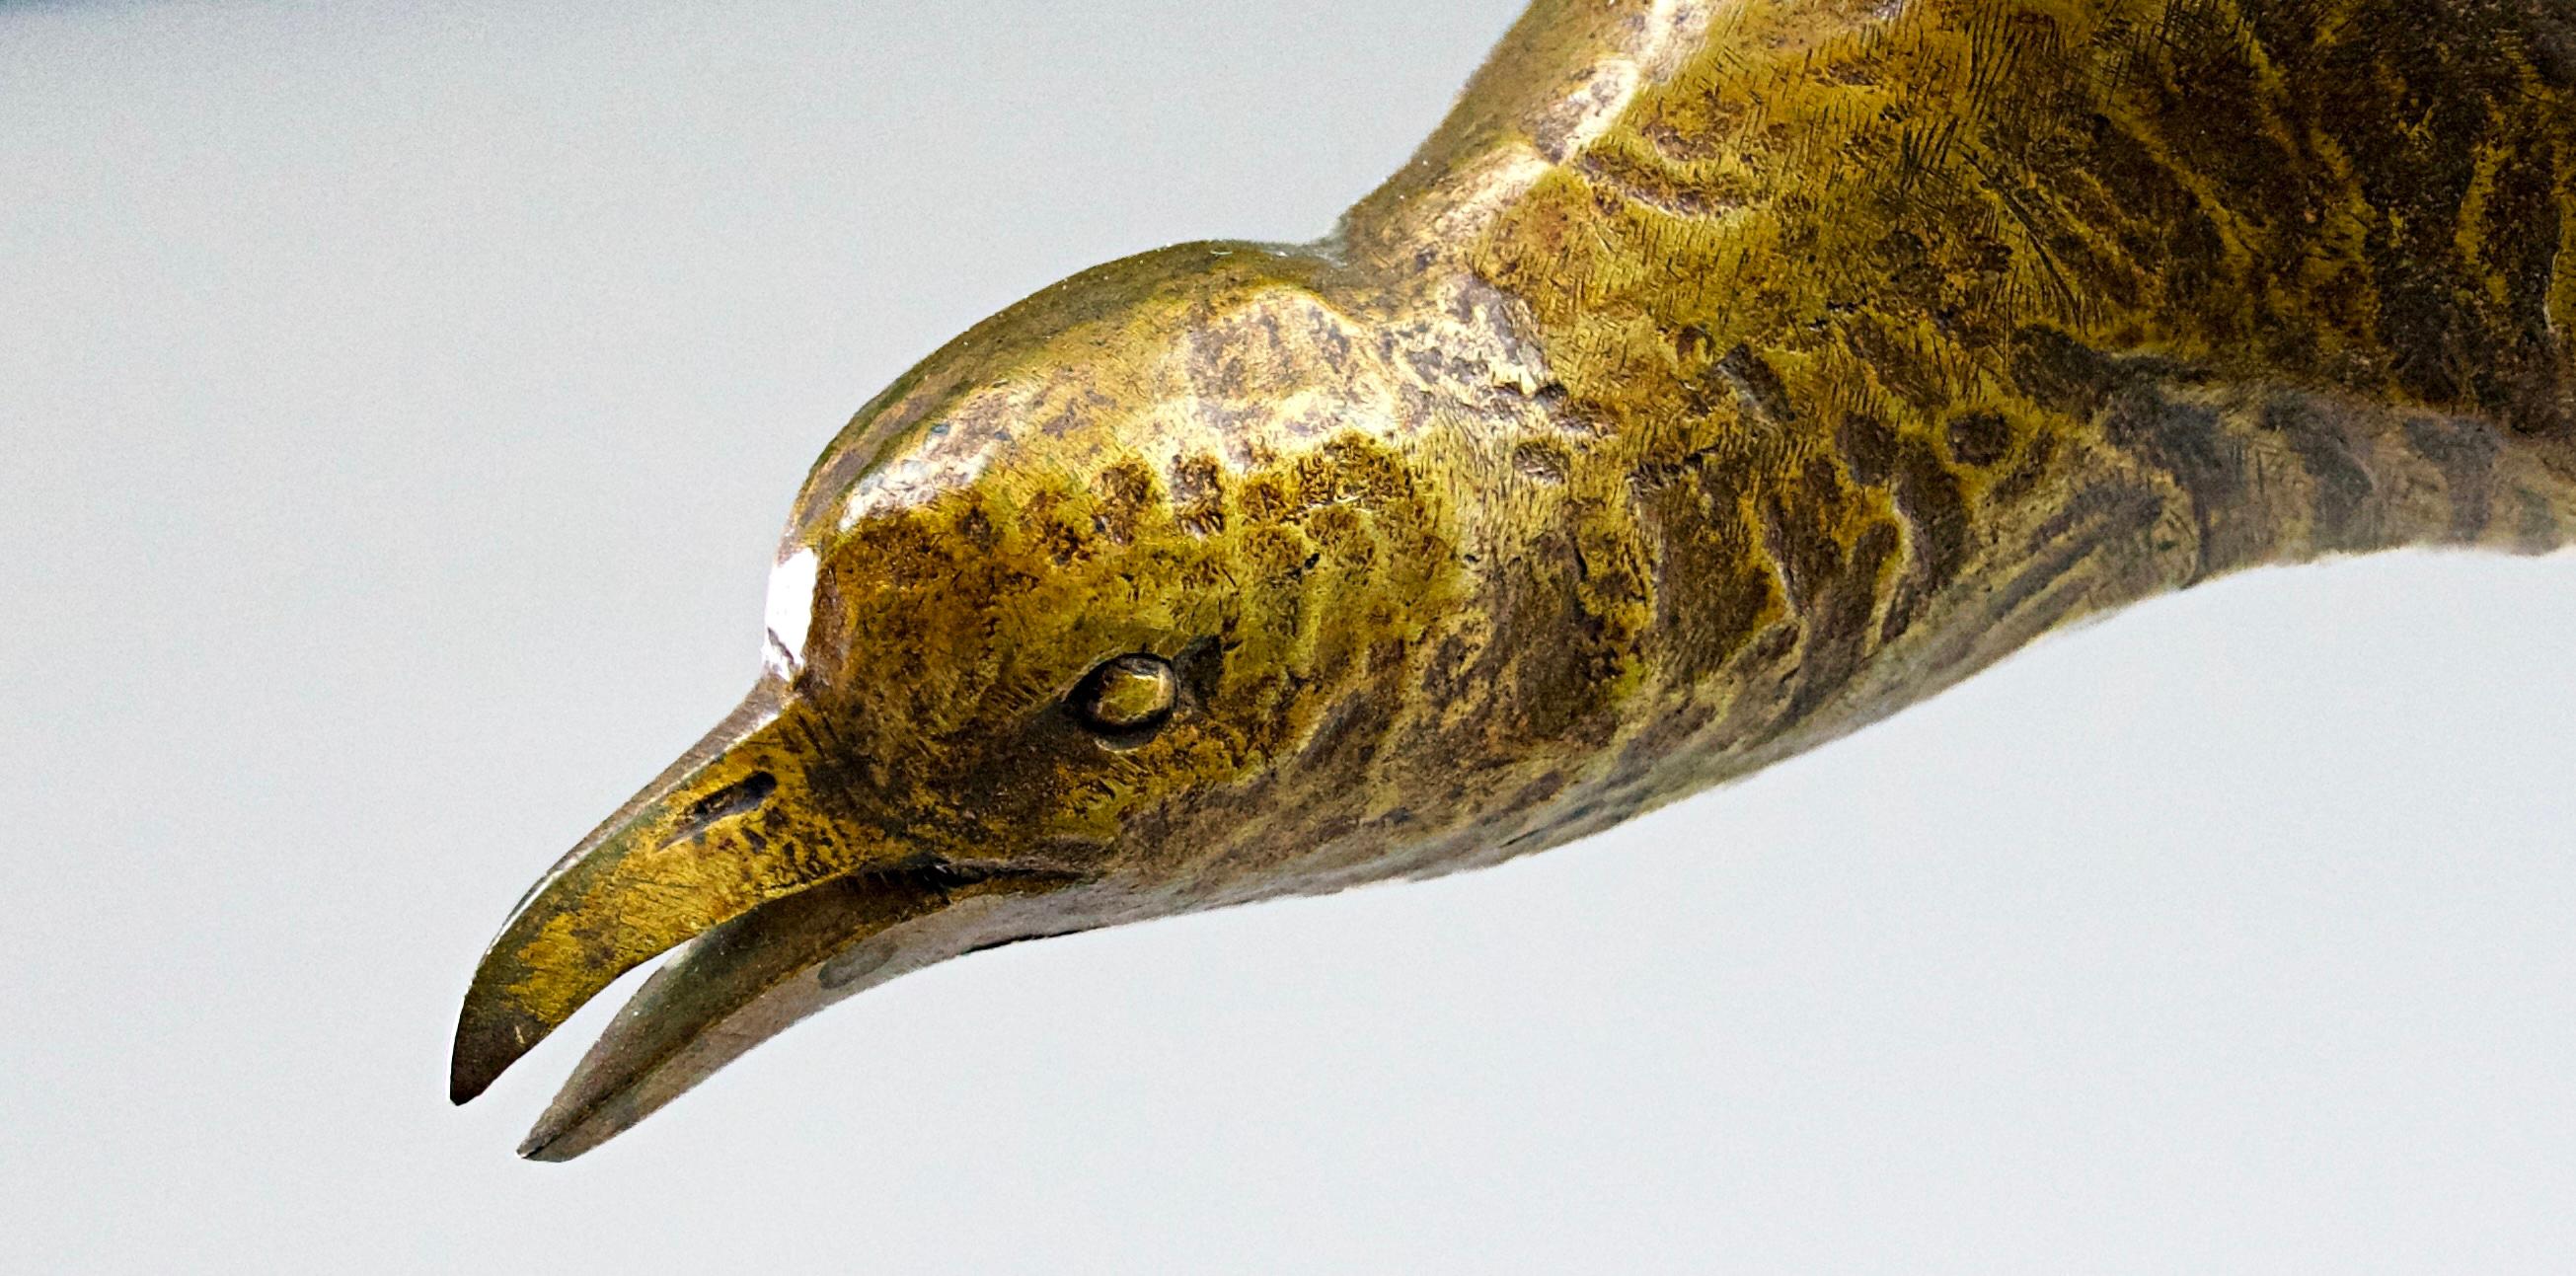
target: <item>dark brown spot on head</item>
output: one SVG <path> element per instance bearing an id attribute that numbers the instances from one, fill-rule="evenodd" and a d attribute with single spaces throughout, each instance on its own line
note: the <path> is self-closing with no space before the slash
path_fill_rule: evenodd
<path id="1" fill-rule="evenodd" d="M 990 552 L 999 542 L 998 532 L 982 504 L 970 504 L 960 513 L 954 525 L 960 540 L 978 550 Z"/>
<path id="2" fill-rule="evenodd" d="M 1898 547 L 1898 531 L 1886 522 L 1874 522 L 1854 542 L 1846 568 L 1838 574 L 1820 599 L 1814 616 L 1805 628 L 1807 643 L 1801 657 L 1798 684 L 1786 709 L 1792 719 L 1804 717 L 1848 684 L 1860 668 L 1870 629 L 1869 620 L 1878 598 L 1881 574 Z"/>
<path id="3" fill-rule="evenodd" d="M 1983 469 L 1998 464 L 2010 454 L 2013 441 L 2013 430 L 2001 415 L 1989 411 L 1972 411 L 1955 416 L 1946 424 L 1945 437 L 1951 457 L 1960 464 Z"/>
<path id="4" fill-rule="evenodd" d="M 1696 375 L 1711 357 L 1713 346 L 1712 340 L 1706 330 L 1694 324 L 1683 326 L 1674 333 L 1673 343 L 1677 362 L 1684 375 Z"/>
<path id="5" fill-rule="evenodd" d="M 1940 461 L 1928 441 L 1910 437 L 1901 448 L 1895 487 L 1897 508 L 1907 521 L 1917 586 L 1925 594 L 1936 592 L 1954 580 L 1967 559 L 1971 532 L 1969 513 L 1958 479 Z"/>
<path id="6" fill-rule="evenodd" d="M 2028 398 L 2063 415 L 2090 420 L 2118 380 L 2116 366 L 2110 358 L 2053 329 L 2033 326 L 2015 330 L 2011 340 L 2010 372 L 2016 386 Z"/>
<path id="7" fill-rule="evenodd" d="M 1203 537 L 1220 533 L 1225 525 L 1224 491 L 1222 475 L 1216 458 L 1202 454 L 1182 457 L 1174 462 L 1171 475 L 1171 487 L 1176 519 L 1181 529 L 1192 535 Z"/>
<path id="8" fill-rule="evenodd" d="M 1097 517 L 1097 526 L 1104 537 L 1114 544 L 1127 544 L 1135 538 L 1140 517 L 1156 496 L 1153 477 L 1143 464 L 1130 460 L 1113 464 L 1102 471 L 1096 484 L 1101 509 Z"/>
<path id="9" fill-rule="evenodd" d="M 1854 413 L 1845 418 L 1838 433 L 1837 445 L 1855 481 L 1872 487 L 1885 485 L 1892 471 L 1897 447 L 1896 433 L 1888 424 L 1873 415 Z"/>
<path id="10" fill-rule="evenodd" d="M 1245 518 L 1254 523 L 1276 523 L 1284 520 L 1290 511 L 1292 499 L 1284 484 L 1266 473 L 1245 483 L 1240 492 L 1238 505 Z"/>
<path id="11" fill-rule="evenodd" d="M 2007 505 L 2026 499 L 2038 490 L 2042 482 L 2049 477 L 2060 445 L 2056 433 L 2042 429 L 2031 436 L 2023 446 L 2021 458 L 1990 491 L 1989 500 L 1996 505 Z"/>
<path id="12" fill-rule="evenodd" d="M 1748 414 L 1784 424 L 1796 421 L 1797 416 L 1786 386 L 1775 368 L 1747 345 L 1739 344 L 1716 363 L 1713 369 L 1735 388 Z"/>

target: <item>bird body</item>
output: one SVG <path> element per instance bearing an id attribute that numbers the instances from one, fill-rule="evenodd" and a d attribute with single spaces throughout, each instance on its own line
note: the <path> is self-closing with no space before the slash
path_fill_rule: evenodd
<path id="1" fill-rule="evenodd" d="M 1230 904 L 1482 866 L 1574 839 L 1832 739 L 1935 693 L 2064 624 L 2247 567 L 2417 544 L 2551 550 L 2576 528 L 2576 267 L 2576 5 L 2536 0 L 1540 0 L 1414 160 L 1315 245 L 1182 244 L 1060 282 L 951 342 L 862 409 L 808 476 L 777 559 L 764 675 L 742 707 L 532 889 L 483 961 L 458 1031 L 454 1093 L 465 1100 L 622 971 L 684 943 L 587 1058 L 523 1151 L 555 1159 L 595 1146 L 789 1022 L 908 970 L 985 946 Z"/>

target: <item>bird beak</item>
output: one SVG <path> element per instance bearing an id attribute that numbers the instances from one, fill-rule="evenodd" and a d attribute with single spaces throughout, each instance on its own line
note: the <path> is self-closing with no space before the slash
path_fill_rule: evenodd
<path id="1" fill-rule="evenodd" d="M 768 1033 L 700 1045 L 698 1038 L 807 966 L 884 931 L 916 932 L 917 951 L 886 964 L 909 969 L 976 946 L 973 910 L 943 926 L 906 926 L 980 896 L 1042 893 L 1067 884 L 1062 874 L 962 871 L 906 845 L 874 822 L 837 815 L 854 786 L 834 771 L 819 718 L 776 677 L 769 677 L 715 729 L 570 851 L 527 893 L 482 958 L 461 1011 L 451 1064 L 451 1099 L 466 1103 L 624 971 L 696 936 L 706 939 L 648 985 L 565 1094 L 590 1093 L 564 1120 L 595 1131 L 601 1102 L 645 1076 L 670 1077 L 670 1065 L 716 1048 L 727 1059 Z M 531 1154 L 571 1145 L 558 1138 L 532 1146 Z M 939 951 L 951 934 L 969 936 L 952 952 Z M 678 1092 L 671 1088 L 628 1120 Z"/>
<path id="2" fill-rule="evenodd" d="M 466 1103 L 606 985 L 635 965 L 719 923 L 807 884 L 817 861 L 842 859 L 836 831 L 820 825 L 800 795 L 813 751 L 781 716 L 789 698 L 781 681 L 765 677 L 739 708 L 572 849 L 527 892 L 481 960 L 461 1013 L 451 1064 L 451 1099 Z"/>
<path id="3" fill-rule="evenodd" d="M 837 1001 L 947 958 L 1023 939 L 1084 929 L 1115 920 L 1106 914 L 1085 915 L 1082 888 L 1025 879 L 998 879 L 970 894 L 846 877 L 785 898 L 715 927 L 681 950 L 645 983 L 589 1052 L 518 1150 L 522 1156 L 545 1161 L 570 1160 L 622 1132 L 770 1036 Z"/>

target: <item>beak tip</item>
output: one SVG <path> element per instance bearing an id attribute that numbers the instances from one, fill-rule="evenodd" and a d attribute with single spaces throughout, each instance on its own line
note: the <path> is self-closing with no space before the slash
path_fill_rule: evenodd
<path id="1" fill-rule="evenodd" d="M 536 1162 L 557 1163 L 569 1161 L 592 1149 L 617 1132 L 617 1126 L 603 1129 L 596 1126 L 584 1115 L 569 1116 L 551 1108 L 531 1130 L 515 1151 L 520 1158 Z"/>
<path id="2" fill-rule="evenodd" d="M 452 1050 L 449 1095 L 451 1103 L 462 1106 L 484 1093 L 533 1043 L 525 1031 L 513 1031 L 510 1025 L 474 1015 L 471 1003 L 461 1018 Z"/>

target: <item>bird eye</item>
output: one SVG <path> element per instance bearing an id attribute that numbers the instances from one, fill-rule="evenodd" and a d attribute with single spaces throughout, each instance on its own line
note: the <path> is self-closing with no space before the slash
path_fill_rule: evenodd
<path id="1" fill-rule="evenodd" d="M 1102 735 L 1125 736 L 1153 730 L 1168 718 L 1177 699 L 1178 681 L 1170 664 L 1160 658 L 1142 653 L 1121 656 L 1105 662 L 1086 676 L 1071 698 L 1071 707 L 1087 728 Z"/>

